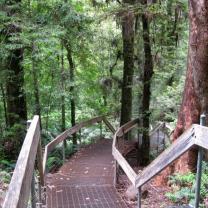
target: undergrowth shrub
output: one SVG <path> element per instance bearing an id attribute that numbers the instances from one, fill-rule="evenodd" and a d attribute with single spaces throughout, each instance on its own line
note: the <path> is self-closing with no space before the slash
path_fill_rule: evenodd
<path id="1" fill-rule="evenodd" d="M 169 181 L 170 186 L 171 184 L 172 191 L 165 194 L 172 202 L 179 204 L 187 204 L 194 205 L 195 194 L 195 190 L 196 174 L 191 172 L 189 172 L 185 174 L 176 174 L 172 176 L 170 176 Z M 201 183 L 200 196 L 201 203 L 200 206 L 202 208 L 208 207 L 207 200 L 208 202 L 208 163 L 204 162 L 203 161 L 202 168 L 203 172 L 202 173 Z"/>

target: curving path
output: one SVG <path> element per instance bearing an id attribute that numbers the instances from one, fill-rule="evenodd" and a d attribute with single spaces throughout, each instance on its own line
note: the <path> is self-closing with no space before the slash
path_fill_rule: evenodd
<path id="1" fill-rule="evenodd" d="M 49 208 L 127 208 L 128 206 L 121 198 L 116 190 L 113 186 L 114 161 L 111 153 L 112 149 L 112 140 L 108 139 L 100 139 L 94 144 L 82 149 L 77 153 L 67 162 L 63 165 L 57 173 L 47 175 L 47 190 L 46 207 Z"/>

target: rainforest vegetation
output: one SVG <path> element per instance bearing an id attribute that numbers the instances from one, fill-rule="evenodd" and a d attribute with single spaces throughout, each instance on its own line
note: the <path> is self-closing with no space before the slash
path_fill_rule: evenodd
<path id="1" fill-rule="evenodd" d="M 3 170 L 14 165 L 25 137 L 28 121 L 35 115 L 40 115 L 43 146 L 66 129 L 84 120 L 101 115 L 114 114 L 118 124 L 122 125 L 135 118 L 141 118 L 139 133 L 143 136 L 139 145 L 140 165 L 145 166 L 151 161 L 149 130 L 159 122 L 166 122 L 174 131 L 171 139 L 176 140 L 192 123 L 199 123 L 199 114 L 207 112 L 208 98 L 207 81 L 208 25 L 207 21 L 208 13 L 205 1 L 189 0 L 35 0 L 0 0 L 0 141 L 0 169 Z M 187 156 L 187 161 L 196 157 L 195 152 L 191 151 Z M 73 135 L 73 145 L 75 149 L 78 142 L 78 135 Z"/>

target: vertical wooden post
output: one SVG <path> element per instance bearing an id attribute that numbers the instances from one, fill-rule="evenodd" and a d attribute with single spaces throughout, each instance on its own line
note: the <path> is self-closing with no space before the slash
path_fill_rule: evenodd
<path id="1" fill-rule="evenodd" d="M 202 166 L 203 152 L 203 148 L 201 147 L 200 146 L 198 152 L 197 169 L 196 181 L 195 198 L 195 206 L 193 207 L 197 208 L 199 207 L 200 199 L 200 194 L 201 182 L 202 170 Z M 200 125 L 205 126 L 206 124 L 206 117 L 203 113 L 200 117 Z"/>
<path id="2" fill-rule="evenodd" d="M 37 164 L 39 173 L 41 186 L 44 186 L 44 180 L 43 165 L 42 150 L 41 141 L 41 137 L 38 145 L 37 154 Z"/>
<path id="3" fill-rule="evenodd" d="M 141 208 L 141 202 L 142 194 L 142 190 L 140 186 L 138 189 L 138 194 L 137 195 L 138 199 L 137 204 L 137 208 Z"/>

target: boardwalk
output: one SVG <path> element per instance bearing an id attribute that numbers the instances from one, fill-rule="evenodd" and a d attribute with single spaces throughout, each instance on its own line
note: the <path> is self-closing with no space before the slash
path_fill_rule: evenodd
<path id="1" fill-rule="evenodd" d="M 67 162 L 62 167 L 57 173 L 53 174 L 48 174 L 47 179 L 47 208 L 126 208 L 128 207 L 118 194 L 116 190 L 113 186 L 113 173 L 114 169 L 113 164 L 114 164 L 112 154 L 111 156 L 112 146 L 112 140 L 102 139 L 96 143 L 84 149 L 79 152 L 71 159 Z"/>

